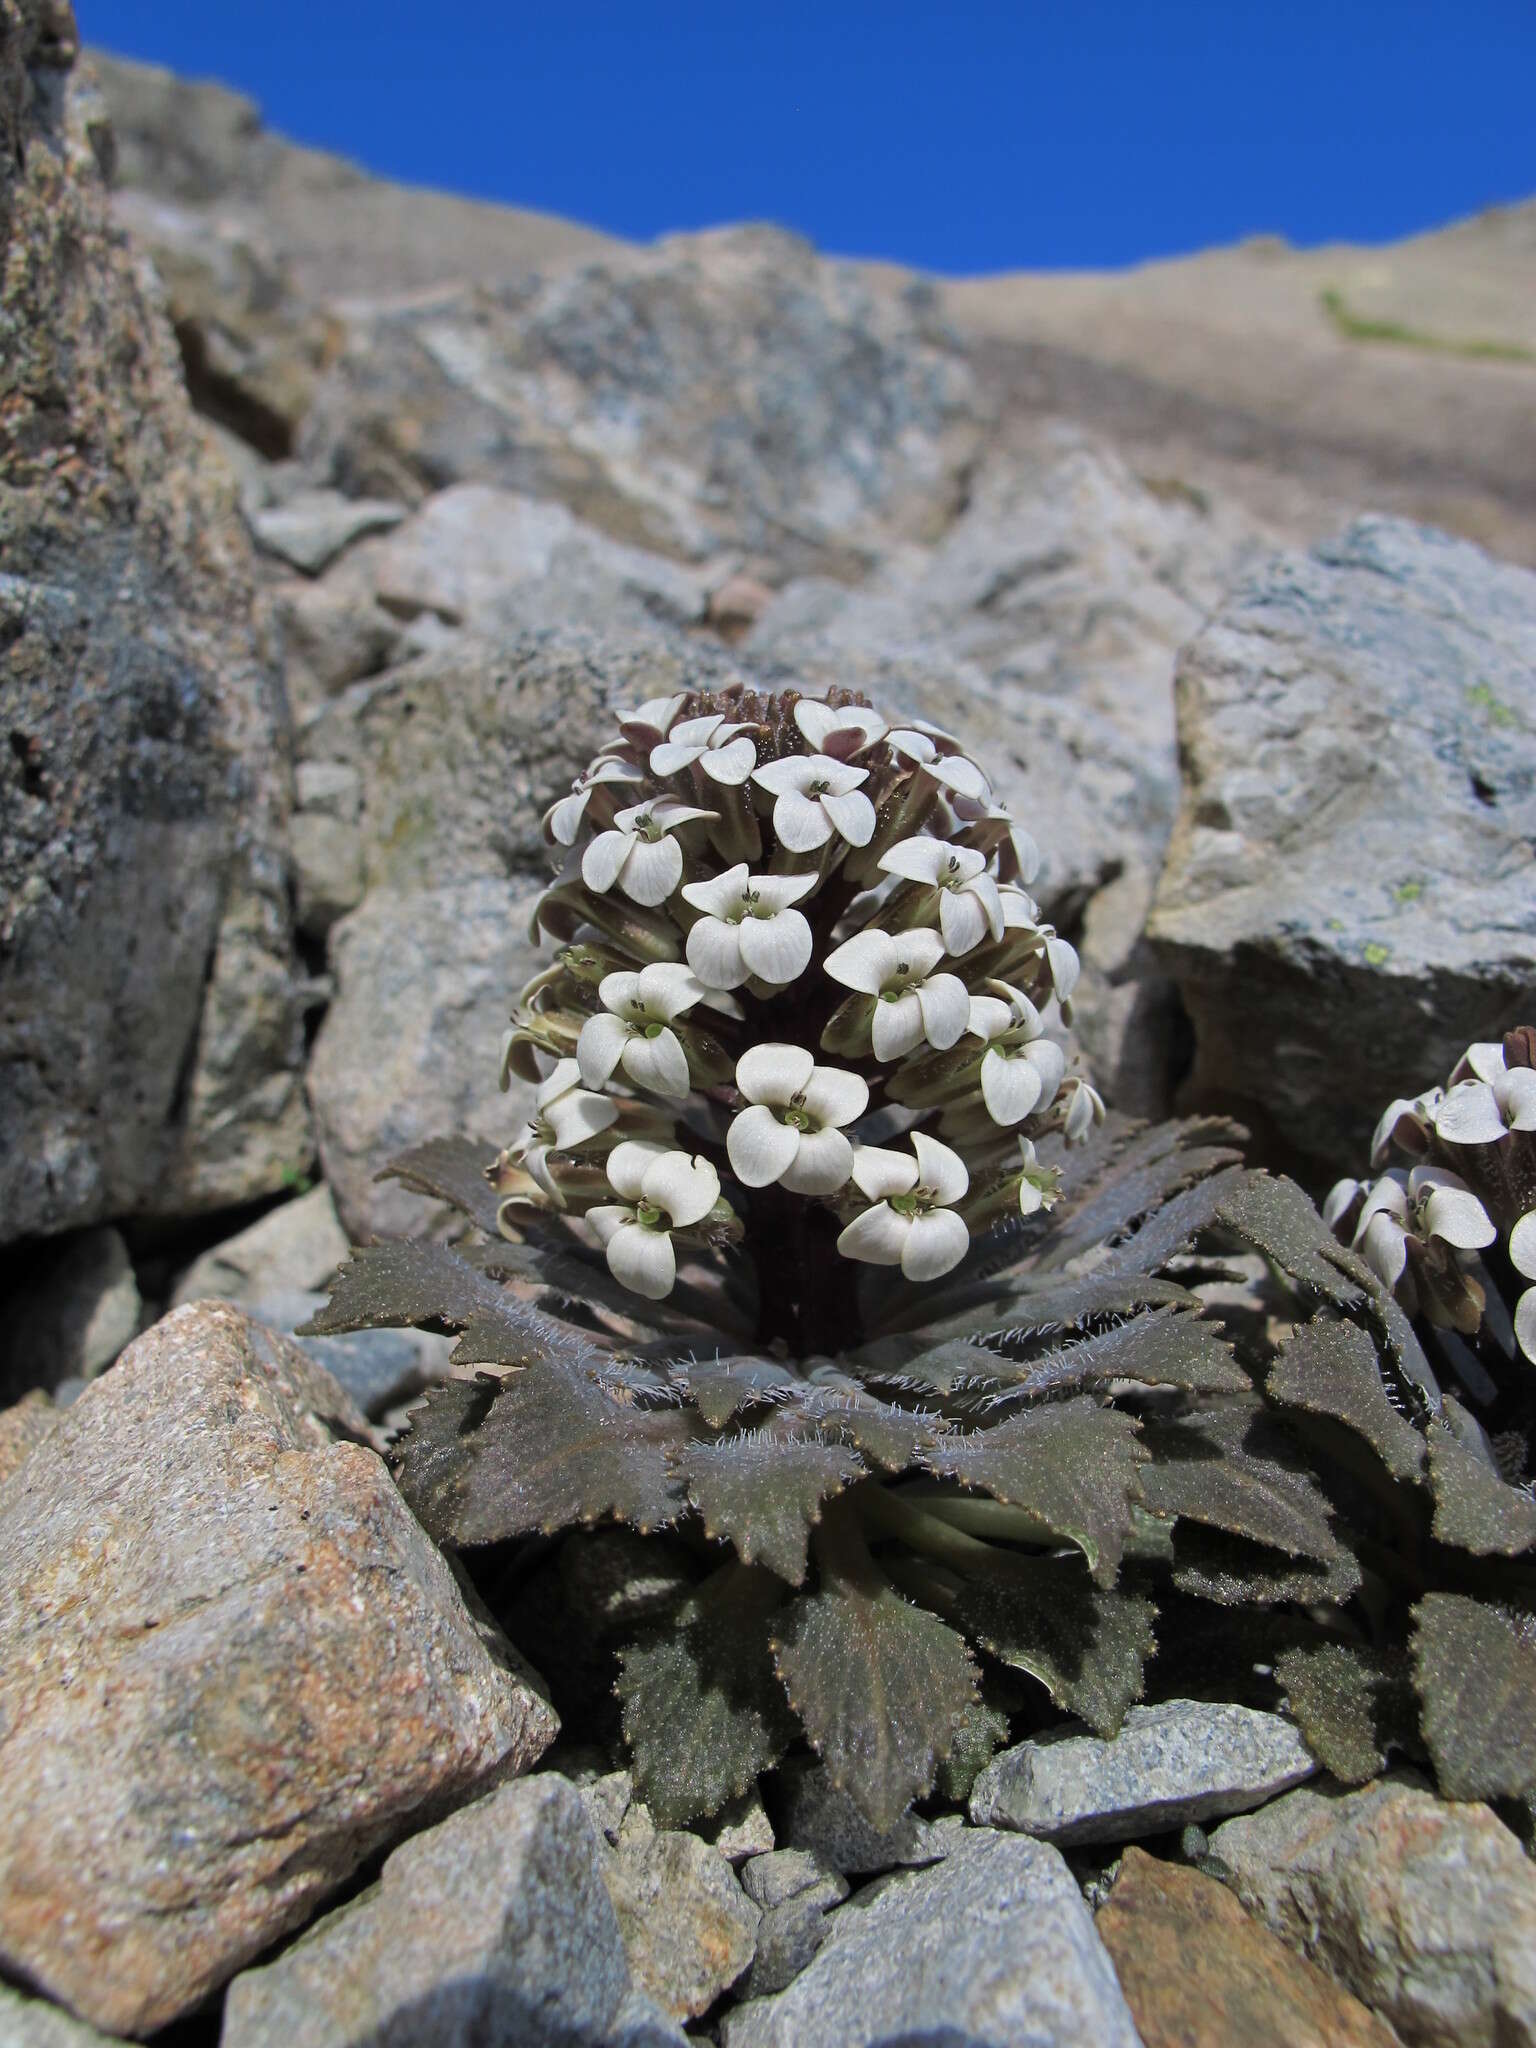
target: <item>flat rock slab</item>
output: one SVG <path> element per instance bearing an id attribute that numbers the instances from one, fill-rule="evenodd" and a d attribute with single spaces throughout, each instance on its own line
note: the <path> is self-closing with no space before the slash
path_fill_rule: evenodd
<path id="1" fill-rule="evenodd" d="M 1121 1841 L 1243 1812 L 1315 1774 L 1318 1768 L 1294 1724 L 1280 1716 L 1239 1706 L 1185 1700 L 1129 1709 L 1119 1735 L 1106 1740 L 1068 1727 L 1001 1752 L 978 1778 L 970 1802 L 971 1818 L 979 1825 L 1010 1828 L 1064 1844 Z"/>
<path id="2" fill-rule="evenodd" d="M 110 2032 L 148 2033 L 188 2009 L 316 1907 L 372 1850 L 463 1797 L 490 1774 L 524 1769 L 552 1740 L 557 1720 L 491 1628 L 472 1619 L 448 1566 L 409 1514 L 380 1459 L 355 1440 L 367 1425 L 334 1382 L 299 1351 L 224 1304 L 177 1309 L 145 1335 L 62 1416 L 0 1490 L 0 1963 Z"/>
<path id="3" fill-rule="evenodd" d="M 1536 2048 L 1536 1869 L 1512 1834 L 1484 1804 L 1444 1802 L 1414 1783 L 1381 1779 L 1354 1793 L 1305 1786 L 1257 1814 L 1230 1821 L 1211 1837 L 1212 1866 L 1274 1931 L 1320 1963 L 1386 2019 L 1412 2048 Z"/>
<path id="4" fill-rule="evenodd" d="M 541 1774 L 500 1788 L 393 1851 L 371 1889 L 323 1918 L 273 1962 L 239 1976 L 227 1994 L 221 2048 L 340 2048 L 385 2041 L 425 2048 L 557 2048 L 600 2040 L 631 1987 L 623 1941 L 600 1874 L 601 1846 L 575 1788 L 556 1774 Z"/>
<path id="5" fill-rule="evenodd" d="M 971 1831 L 942 1865 L 890 1879 L 866 1905 L 855 1901 L 831 1914 L 827 1938 L 815 1957 L 784 1993 L 746 2003 L 726 2019 L 723 2048 L 876 2048 L 876 2044 L 927 2043 L 986 2048 L 1139 2048 L 1135 2026 L 1079 1889 L 1060 1853 L 1047 1844 L 988 1831 Z"/>
<path id="6" fill-rule="evenodd" d="M 1125 1853 L 1111 1896 L 1096 1916 L 1096 1930 L 1109 1952 L 1145 2048 L 1366 2048 L 1396 2048 L 1397 2034 L 1360 2002 L 1253 1919 L 1219 1882 L 1189 1867 L 1163 1862 L 1132 1846 Z"/>
<path id="7" fill-rule="evenodd" d="M 607 1853 L 602 1867 L 636 1985 L 678 2021 L 702 2015 L 752 1964 L 760 1915 L 721 1852 L 687 1831 L 629 1833 L 627 1825 L 615 1849 Z"/>
<path id="8" fill-rule="evenodd" d="M 1367 518 L 1305 554 L 1279 554 L 1245 580 L 1181 655 L 1176 684 L 1184 795 L 1149 928 L 1196 1028 L 1193 1096 L 1243 1115 L 1258 1101 L 1272 1126 L 1333 1171 L 1359 1171 L 1380 1108 L 1440 1080 L 1467 1043 L 1519 1020 L 1536 946 L 1536 576 L 1459 540 L 1395 520 Z"/>
<path id="9" fill-rule="evenodd" d="M 45 2000 L 29 1998 L 0 1985 L 0 2040 L 6 2048 L 122 2048 L 121 2037 L 104 2035 Z"/>

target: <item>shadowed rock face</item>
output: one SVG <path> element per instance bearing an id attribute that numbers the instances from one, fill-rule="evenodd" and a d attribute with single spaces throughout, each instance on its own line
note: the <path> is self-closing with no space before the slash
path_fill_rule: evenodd
<path id="1" fill-rule="evenodd" d="M 68 8 L 11 0 L 0 118 L 10 140 L 0 184 L 0 350 L 7 372 L 0 418 L 0 702 L 0 1237 L 55 1230 L 123 1211 L 183 1213 L 271 1191 L 308 1157 L 307 1121 L 297 1075 L 303 1039 L 294 990 L 284 835 L 289 798 L 287 707 L 253 589 L 248 543 L 189 407 L 153 276 L 109 224 L 100 163 L 110 150 L 99 98 L 76 80 Z"/>

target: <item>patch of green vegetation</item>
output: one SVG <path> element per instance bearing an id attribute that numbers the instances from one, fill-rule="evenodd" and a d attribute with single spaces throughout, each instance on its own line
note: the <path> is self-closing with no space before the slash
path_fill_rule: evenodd
<path id="1" fill-rule="evenodd" d="M 1363 955 L 1365 962 L 1372 967 L 1381 967 L 1391 958 L 1391 947 L 1377 941 L 1371 941 L 1364 946 Z"/>
<path id="2" fill-rule="evenodd" d="M 1414 880 L 1399 885 L 1393 892 L 1394 901 L 1402 906 L 1418 901 L 1423 893 L 1424 885 L 1422 881 Z"/>
<path id="3" fill-rule="evenodd" d="M 1523 345 L 1489 338 L 1442 336 L 1398 322 L 1361 316 L 1351 309 L 1340 291 L 1330 287 L 1320 293 L 1320 306 L 1341 338 L 1354 341 L 1383 342 L 1465 359 L 1530 364 L 1536 363 L 1536 352 Z"/>
<path id="4" fill-rule="evenodd" d="M 1468 703 L 1485 714 L 1490 724 L 1503 730 L 1516 725 L 1516 715 L 1512 708 L 1497 697 L 1489 685 L 1485 683 L 1480 683 L 1469 688 L 1466 693 Z"/>
<path id="5" fill-rule="evenodd" d="M 312 1175 L 306 1170 L 293 1166 L 288 1166 L 283 1169 L 279 1177 L 280 1185 L 285 1191 L 298 1195 L 308 1194 L 316 1184 Z"/>

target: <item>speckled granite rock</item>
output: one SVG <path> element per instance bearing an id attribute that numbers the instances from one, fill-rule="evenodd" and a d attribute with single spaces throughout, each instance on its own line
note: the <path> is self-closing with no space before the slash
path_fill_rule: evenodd
<path id="1" fill-rule="evenodd" d="M 28 1998 L 0 1984 L 0 2041 L 8 2048 L 120 2048 L 121 2037 L 105 2035 L 75 2019 L 55 2005 L 40 1999 Z"/>
<path id="2" fill-rule="evenodd" d="M 622 1824 L 616 1846 L 605 1854 L 602 1873 L 615 1909 L 636 1985 L 679 2022 L 700 2015 L 749 1968 L 754 1954 L 760 1910 L 746 1895 L 723 1854 L 689 1831 L 655 1831 L 643 1808 L 635 1808 Z"/>
<path id="3" fill-rule="evenodd" d="M 0 1483 L 9 1477 L 22 1463 L 58 1420 L 59 1412 L 47 1394 L 35 1389 L 19 1401 L 0 1410 Z"/>
<path id="4" fill-rule="evenodd" d="M 355 1440 L 367 1425 L 332 1380 L 301 1352 L 222 1304 L 178 1309 L 145 1335 L 58 1421 L 0 1491 L 0 1911 L 0 1959 L 102 2028 L 147 2033 L 184 2011 L 313 1910 L 372 1850 L 498 1775 L 525 1768 L 554 1736 L 555 1716 L 488 1625 L 472 1617 L 445 1562 L 410 1516 L 379 1458 Z"/>

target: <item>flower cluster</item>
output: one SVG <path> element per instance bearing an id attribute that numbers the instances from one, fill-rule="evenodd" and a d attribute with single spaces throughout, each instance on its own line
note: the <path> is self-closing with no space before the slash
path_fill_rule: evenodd
<path id="1" fill-rule="evenodd" d="M 1078 961 L 1027 893 L 1040 856 L 953 737 L 923 722 L 892 726 L 862 698 L 729 691 L 654 699 L 621 718 L 615 737 L 544 819 L 546 836 L 566 863 L 539 903 L 533 928 L 557 942 L 557 958 L 522 991 L 502 1067 L 539 1086 L 535 1114 L 496 1170 L 506 1234 L 518 1236 L 537 1209 L 604 1244 L 611 1273 L 631 1293 L 659 1300 L 691 1260 L 697 1285 L 731 1287 L 717 1254 L 743 1241 L 759 1272 L 759 1339 L 783 1338 L 796 1353 L 836 1347 L 841 1261 L 892 1268 L 909 1281 L 933 1280 L 961 1264 L 974 1238 L 1007 1216 L 1050 1206 L 1055 1179 L 1034 1148 L 1047 1131 L 1078 1141 L 1105 1112 L 1048 1027 L 1068 1014 Z"/>
<path id="2" fill-rule="evenodd" d="M 1364 1256 L 1407 1312 L 1467 1337 L 1483 1332 L 1495 1350 L 1517 1348 L 1528 1361 L 1536 1361 L 1536 1284 L 1536 1239 L 1536 1030 L 1528 1026 L 1509 1032 L 1502 1041 L 1471 1044 L 1444 1086 L 1391 1103 L 1375 1129 L 1371 1165 L 1382 1168 L 1394 1149 L 1416 1163 L 1387 1169 L 1370 1181 L 1340 1180 L 1328 1195 L 1323 1214 L 1337 1236 Z"/>

